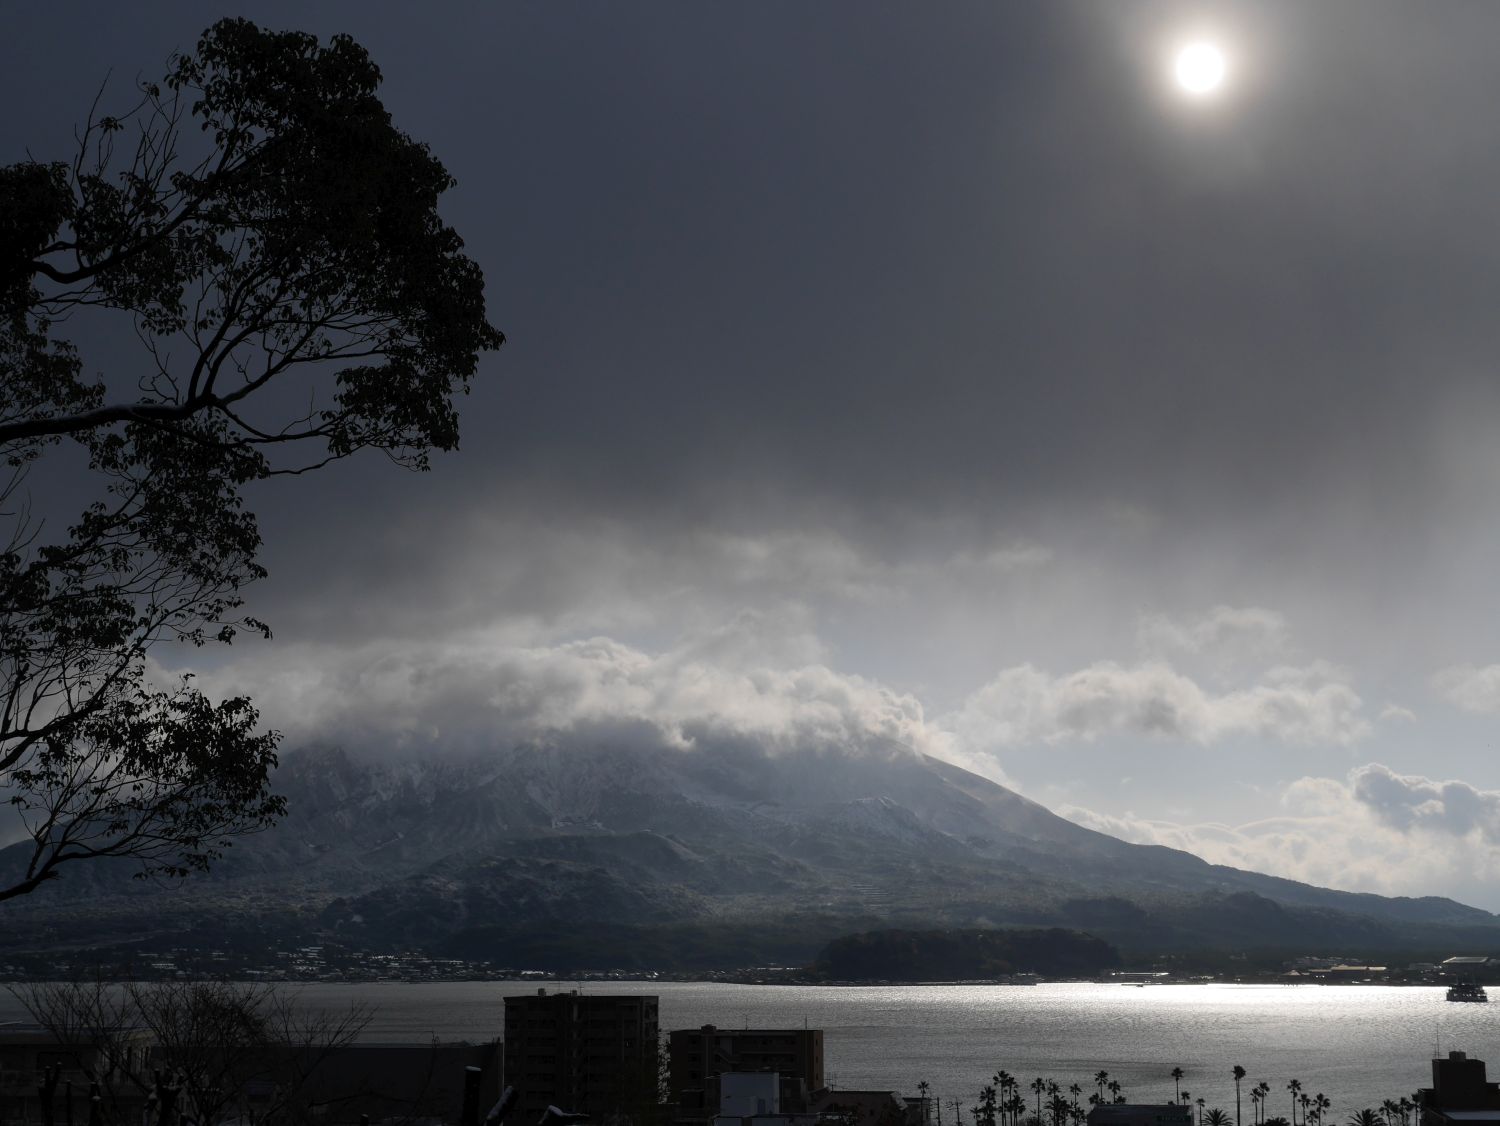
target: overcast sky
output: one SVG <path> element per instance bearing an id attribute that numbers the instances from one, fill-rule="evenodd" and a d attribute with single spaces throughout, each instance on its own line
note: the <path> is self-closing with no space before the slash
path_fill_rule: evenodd
<path id="1" fill-rule="evenodd" d="M 459 179 L 443 208 L 486 273 L 492 320 L 510 337 L 463 406 L 464 447 L 425 475 L 404 475 L 376 457 L 258 493 L 272 576 L 252 597 L 277 637 L 220 654 L 158 653 L 168 667 L 205 659 L 206 684 L 250 688 L 289 746 L 325 737 L 416 757 L 602 720 L 643 720 L 669 734 L 706 716 L 765 739 L 893 737 L 976 768 L 1086 825 L 1340 888 L 1454 896 L 1500 910 L 1500 442 L 1500 67 L 1500 5 L 1489 2 L 1048 3 L 605 5 L 256 5 L 241 12 L 271 26 L 353 34 L 383 68 L 385 104 Z M 105 75 L 120 101 L 211 19 L 201 3 L 130 6 L 7 5 L 0 13 L 0 161 L 61 156 Z M 1171 82 L 1173 50 L 1196 37 L 1219 44 L 1228 72 L 1214 97 L 1190 99 Z M 99 348 L 87 362 L 117 375 L 134 357 Z"/>

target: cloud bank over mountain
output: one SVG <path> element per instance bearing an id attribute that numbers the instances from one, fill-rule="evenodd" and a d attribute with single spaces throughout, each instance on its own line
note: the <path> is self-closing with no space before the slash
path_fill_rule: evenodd
<path id="1" fill-rule="evenodd" d="M 1027 664 L 1002 670 L 954 709 L 934 713 L 915 692 L 898 690 L 873 678 L 838 670 L 810 615 L 791 607 L 775 614 L 748 611 L 657 651 L 604 636 L 525 645 L 499 631 L 477 632 L 461 639 L 347 647 L 296 643 L 258 651 L 205 677 L 209 690 L 250 693 L 292 746 L 329 741 L 379 757 L 470 756 L 530 743 L 587 748 L 649 744 L 691 753 L 704 740 L 735 743 L 764 754 L 835 750 L 843 754 L 931 754 L 1015 786 L 1007 765 L 1043 750 L 1056 756 L 1126 735 L 1230 760 L 1246 746 L 1269 742 L 1303 748 L 1352 747 L 1403 716 L 1372 716 L 1346 671 L 1324 662 L 1270 666 L 1237 687 L 1219 687 L 1217 672 L 1196 680 L 1158 656 L 1131 663 L 1100 662 L 1066 674 L 1049 674 Z M 1334 887 L 1414 895 L 1445 887 L 1487 903 L 1486 881 L 1500 872 L 1500 794 L 1457 781 L 1439 782 L 1372 762 L 1340 777 L 1298 776 L 1261 800 L 1261 815 L 1241 822 L 1197 821 L 1097 812 L 1080 803 L 1058 802 L 1058 811 L 1081 824 L 1134 842 L 1170 845 L 1213 861 Z M 1182 659 L 1224 647 L 1263 658 L 1290 651 L 1289 629 L 1278 615 L 1219 606 L 1205 615 L 1180 621 L 1160 615 L 1141 625 L 1142 651 L 1176 649 Z"/>

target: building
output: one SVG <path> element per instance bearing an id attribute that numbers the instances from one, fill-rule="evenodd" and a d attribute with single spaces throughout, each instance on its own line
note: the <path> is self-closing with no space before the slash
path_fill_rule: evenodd
<path id="1" fill-rule="evenodd" d="M 586 995 L 576 991 L 552 992 L 540 987 L 535 993 L 504 997 L 504 1082 L 517 1088 L 516 1119 L 534 1121 L 551 1105 L 600 1118 L 656 1105 L 660 1096 L 657 1090 L 659 1005 L 656 995 Z"/>
<path id="2" fill-rule="evenodd" d="M 823 1118 L 835 1119 L 849 1126 L 921 1126 L 925 1112 L 925 1101 L 920 1099 L 906 1099 L 898 1092 L 886 1090 L 834 1090 L 825 1088 L 814 1093 L 810 1109 Z"/>
<path id="3" fill-rule="evenodd" d="M 1477 955 L 1460 955 L 1446 958 L 1441 964 L 1440 970 L 1445 979 L 1481 982 L 1494 982 L 1500 974 L 1500 962 L 1487 956 Z"/>
<path id="4" fill-rule="evenodd" d="M 783 1077 L 800 1079 L 810 1090 L 822 1087 L 824 1082 L 823 1033 L 821 1029 L 770 1030 L 766 1029 L 721 1029 L 711 1024 L 697 1029 L 675 1030 L 669 1034 L 669 1084 L 673 1091 L 703 1086 L 709 1076 L 726 1072 L 776 1072 Z"/>
<path id="5" fill-rule="evenodd" d="M 674 1030 L 668 1036 L 670 1098 L 688 1115 L 717 1105 L 709 1090 L 712 1076 L 728 1073 L 776 1073 L 780 1078 L 779 1097 L 782 1105 L 794 1110 L 804 1110 L 808 1093 L 824 1086 L 823 1037 L 822 1029 L 721 1029 L 711 1024 L 696 1029 Z"/>
<path id="6" fill-rule="evenodd" d="M 783 1109 L 780 1099 L 783 1084 L 780 1076 L 773 1072 L 739 1073 L 725 1072 L 712 1077 L 710 1087 L 716 1097 L 714 1112 L 709 1120 L 712 1126 L 818 1126 L 818 1116 L 808 1112 L 789 1112 Z"/>
<path id="7" fill-rule="evenodd" d="M 718 1076 L 718 1114 L 715 1120 L 716 1126 L 723 1120 L 733 1120 L 761 1118 L 780 1115 L 780 1076 L 773 1072 L 764 1073 L 723 1073 Z"/>
<path id="8" fill-rule="evenodd" d="M 320 1122 L 327 1126 L 373 1121 L 462 1123 L 465 1074 L 470 1067 L 478 1070 L 478 1109 L 481 1114 L 497 1102 L 501 1089 L 502 1052 L 498 1043 L 433 1042 L 429 1043 L 357 1043 L 343 1046 L 325 1054 L 303 1050 L 292 1073 L 302 1076 L 296 1102 L 315 1108 Z"/>
<path id="9" fill-rule="evenodd" d="M 1488 1124 L 1500 1124 L 1500 1084 L 1486 1080 L 1486 1064 L 1480 1059 L 1470 1059 L 1463 1051 L 1451 1051 L 1446 1058 L 1432 1059 L 1433 1086 L 1422 1091 L 1422 1126 L 1484 1126 Z"/>
<path id="10" fill-rule="evenodd" d="M 1194 1116 L 1192 1106 L 1185 1104 L 1144 1104 L 1114 1103 L 1094 1105 L 1088 1113 L 1087 1120 L 1088 1126 L 1193 1126 Z"/>

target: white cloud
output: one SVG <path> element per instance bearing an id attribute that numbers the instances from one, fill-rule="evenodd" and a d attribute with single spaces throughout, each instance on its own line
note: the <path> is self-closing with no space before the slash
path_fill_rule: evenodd
<path id="1" fill-rule="evenodd" d="M 1075 806 L 1059 806 L 1056 811 L 1077 823 L 1132 841 L 1184 849 L 1212 862 L 1333 887 L 1390 894 L 1430 895 L 1437 886 L 1452 889 L 1462 898 L 1495 899 L 1488 886 L 1500 873 L 1500 792 L 1480 790 L 1464 782 L 1440 781 L 1398 773 L 1373 762 L 1352 770 L 1345 778 L 1305 777 L 1288 784 L 1268 809 L 1266 818 L 1235 825 L 1213 822 L 1183 823 L 1098 812 Z"/>
<path id="2" fill-rule="evenodd" d="M 200 684 L 215 694 L 246 693 L 256 700 L 267 721 L 298 739 L 319 738 L 389 747 L 475 748 L 594 726 L 630 727 L 687 747 L 697 731 L 734 732 L 764 741 L 770 749 L 822 741 L 845 746 L 884 740 L 953 759 L 992 777 L 1004 777 L 992 754 L 1003 747 L 1150 735 L 1208 746 L 1237 738 L 1257 738 L 1295 745 L 1350 745 L 1371 730 L 1360 698 L 1341 669 L 1321 663 L 1271 668 L 1249 683 L 1219 691 L 1158 659 L 1130 665 L 1104 661 L 1056 676 L 1027 663 L 1004 669 L 941 721 L 929 721 L 918 698 L 863 675 L 836 671 L 818 634 L 816 614 L 797 603 L 781 603 L 771 611 L 742 611 L 723 623 L 691 631 L 664 649 L 602 635 L 564 640 L 512 625 L 474 630 L 457 638 L 360 645 L 282 643 L 216 670 L 199 670 Z M 1183 634 L 1201 648 L 1227 632 L 1271 636 L 1281 632 L 1279 615 L 1219 607 Z M 858 569 L 851 556 L 817 549 L 801 557 L 820 560 L 822 573 L 848 576 Z M 752 572 L 763 552 L 741 541 L 733 553 Z"/>
<path id="3" fill-rule="evenodd" d="M 473 750 L 559 734 L 647 736 L 686 748 L 704 733 L 753 738 L 770 752 L 807 747 L 906 747 L 919 752 L 943 753 L 948 737 L 926 721 L 920 701 L 864 677 L 836 672 L 823 663 L 816 638 L 795 628 L 797 621 L 750 613 L 657 655 L 603 636 L 550 645 L 517 645 L 482 634 L 460 641 L 351 649 L 309 646 L 278 647 L 274 658 L 252 659 L 198 678 L 210 693 L 246 692 L 255 700 L 267 722 L 284 730 L 290 739 L 334 738 L 346 745 L 391 749 Z"/>
<path id="4" fill-rule="evenodd" d="M 1500 663 L 1486 666 L 1458 665 L 1443 670 L 1434 676 L 1434 686 L 1443 697 L 1465 711 L 1490 714 L 1500 712 Z"/>
<path id="5" fill-rule="evenodd" d="M 1490 846 L 1500 846 L 1500 791 L 1484 791 L 1462 781 L 1437 781 L 1418 776 L 1398 774 L 1379 764 L 1371 764 L 1350 773 L 1353 796 L 1385 824 L 1402 831 L 1421 830 L 1458 837 L 1471 837 Z"/>
<path id="6" fill-rule="evenodd" d="M 1219 604 L 1200 617 L 1183 621 L 1160 614 L 1143 615 L 1138 622 L 1137 637 L 1143 652 L 1155 655 L 1166 655 L 1174 652 L 1191 654 L 1212 653 L 1261 658 L 1284 652 L 1290 636 L 1284 616 L 1278 612 L 1260 607 L 1234 607 Z"/>
<path id="7" fill-rule="evenodd" d="M 1250 686 L 1222 692 L 1210 691 L 1162 661 L 1149 661 L 1135 666 L 1101 661 L 1071 673 L 1052 675 L 1027 664 L 1006 669 L 967 700 L 951 724 L 969 747 L 983 748 L 1093 740 L 1112 735 L 1159 736 L 1206 745 L 1241 736 L 1266 738 L 1297 745 L 1349 745 L 1366 735 L 1371 727 L 1362 714 L 1362 702 L 1341 671 L 1325 664 L 1275 667 Z"/>

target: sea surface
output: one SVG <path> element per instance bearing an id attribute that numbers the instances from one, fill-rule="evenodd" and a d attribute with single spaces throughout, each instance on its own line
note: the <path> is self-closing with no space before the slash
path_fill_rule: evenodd
<path id="1" fill-rule="evenodd" d="M 1183 1089 L 1234 1114 L 1233 1065 L 1246 1068 L 1244 1120 L 1251 1122 L 1250 1088 L 1263 1079 L 1271 1085 L 1270 1113 L 1289 1115 L 1288 1079 L 1299 1078 L 1306 1093 L 1324 1092 L 1333 1102 L 1323 1121 L 1329 1126 L 1345 1123 L 1351 1113 L 1428 1086 L 1433 1051 L 1462 1050 L 1491 1062 L 1491 1075 L 1500 1079 L 1500 1001 L 1486 1005 L 1446 1003 L 1442 988 L 1361 986 L 1044 984 L 1035 986 L 946 985 L 821 987 L 641 982 L 547 982 L 548 991 L 575 988 L 588 993 L 651 993 L 660 996 L 662 1030 L 713 1023 L 725 1027 L 824 1028 L 826 1077 L 837 1087 L 890 1089 L 913 1095 L 923 1079 L 943 1102 L 943 1121 L 952 1124 L 952 1102 L 971 1107 L 981 1087 L 1002 1067 L 1027 1084 L 1037 1076 L 1080 1085 L 1086 1098 L 1100 1069 L 1121 1082 L 1129 1101 L 1164 1101 L 1173 1095 L 1172 1068 L 1184 1069 Z M 295 985 L 301 1005 L 338 1010 L 358 1001 L 374 1010 L 363 1037 L 368 1041 L 490 1040 L 502 1034 L 504 995 L 535 991 L 537 983 L 391 983 Z M 0 1020 L 25 1018 L 15 998 L 0 990 Z"/>

